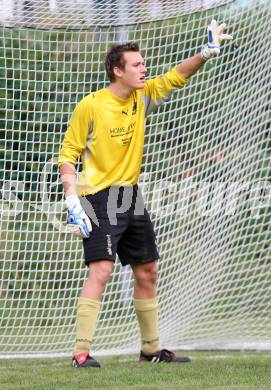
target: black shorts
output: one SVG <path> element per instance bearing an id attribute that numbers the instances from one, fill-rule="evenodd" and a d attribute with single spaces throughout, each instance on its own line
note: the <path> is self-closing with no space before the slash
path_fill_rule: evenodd
<path id="1" fill-rule="evenodd" d="M 131 186 L 119 187 L 115 186 L 101 191 L 95 194 L 81 197 L 81 204 L 91 220 L 92 226 L 92 231 L 89 238 L 83 239 L 85 262 L 86 266 L 91 262 L 104 259 L 115 261 L 117 253 L 123 266 L 145 263 L 157 260 L 159 257 L 156 244 L 154 229 L 148 213 L 144 206 L 142 195 L 137 185 Z"/>

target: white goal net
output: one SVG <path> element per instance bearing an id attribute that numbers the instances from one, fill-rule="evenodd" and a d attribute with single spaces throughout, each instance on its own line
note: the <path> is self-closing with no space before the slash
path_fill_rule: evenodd
<path id="1" fill-rule="evenodd" d="M 75 335 L 75 314 L 77 298 L 87 272 L 84 265 L 81 241 L 65 231 L 64 224 L 66 214 L 56 161 L 68 120 L 77 102 L 89 93 L 107 85 L 103 62 L 107 51 L 114 42 L 139 41 L 148 69 L 148 77 L 163 74 L 181 60 L 199 52 L 206 39 L 206 26 L 213 18 L 227 23 L 235 42 L 224 46 L 221 57 L 209 62 L 182 90 L 175 92 L 170 100 L 148 119 L 141 183 L 147 206 L 155 225 L 161 258 L 159 264 L 160 333 L 162 346 L 178 349 L 237 348 L 271 349 L 271 318 L 270 313 L 271 291 L 270 219 L 271 209 L 270 165 L 271 31 L 271 8 L 269 0 L 206 1 L 148 0 L 114 1 L 82 0 L 6 0 L 1 4 L 0 77 L 0 176 L 1 180 L 0 207 L 1 240 L 0 245 L 0 356 L 53 356 L 70 355 Z M 113 354 L 139 351 L 139 336 L 132 301 L 133 284 L 130 271 L 117 263 L 104 295 L 93 350 L 100 354 Z"/>

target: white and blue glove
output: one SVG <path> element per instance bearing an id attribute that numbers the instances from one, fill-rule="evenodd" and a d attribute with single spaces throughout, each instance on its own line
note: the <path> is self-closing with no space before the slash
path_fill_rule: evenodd
<path id="1" fill-rule="evenodd" d="M 78 195 L 70 195 L 66 197 L 66 203 L 68 210 L 67 227 L 69 232 L 73 233 L 78 236 L 85 238 L 89 237 L 92 230 L 92 226 L 89 218 L 85 212 L 82 207 Z"/>
<path id="2" fill-rule="evenodd" d="M 234 38 L 230 35 L 224 33 L 226 29 L 226 24 L 224 23 L 218 25 L 217 20 L 213 19 L 210 24 L 207 28 L 208 38 L 208 43 L 203 46 L 201 50 L 201 56 L 206 60 L 211 59 L 209 58 L 217 57 L 220 53 L 220 46 L 222 41 L 229 41 L 233 39 Z"/>

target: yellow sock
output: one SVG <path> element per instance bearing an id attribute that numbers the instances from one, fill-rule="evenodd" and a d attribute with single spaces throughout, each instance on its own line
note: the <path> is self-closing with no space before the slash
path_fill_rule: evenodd
<path id="1" fill-rule="evenodd" d="M 134 306 L 137 316 L 139 324 L 141 335 L 141 348 L 144 353 L 149 354 L 154 353 L 159 350 L 159 340 L 158 317 L 158 307 L 157 298 L 151 299 L 134 299 Z"/>
<path id="2" fill-rule="evenodd" d="M 95 331 L 97 318 L 99 313 L 100 305 L 100 301 L 92 299 L 86 298 L 79 298 L 78 301 L 77 311 L 76 334 L 76 340 L 74 350 L 74 355 L 81 354 L 79 353 L 89 352 L 93 337 Z"/>

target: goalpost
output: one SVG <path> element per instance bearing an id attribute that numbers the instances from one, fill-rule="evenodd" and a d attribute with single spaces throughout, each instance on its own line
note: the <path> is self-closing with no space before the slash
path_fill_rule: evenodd
<path id="1" fill-rule="evenodd" d="M 183 1 L 171 0 L 127 1 L 49 0 L 16 1 L 8 0 L 0 12 L 1 33 L 0 44 L 0 119 L 1 123 L 0 262 L 0 357 L 69 356 L 74 340 L 76 301 L 86 274 L 80 240 L 66 232 L 64 224 L 66 215 L 56 161 L 68 120 L 77 102 L 90 92 L 107 85 L 103 62 L 107 51 L 112 44 L 126 39 L 139 42 L 151 77 L 164 73 L 180 61 L 198 52 L 206 39 L 206 25 L 213 18 L 227 23 L 235 42 L 224 47 L 219 58 L 208 62 L 184 89 L 175 92 L 170 100 L 148 119 L 142 173 L 140 180 L 147 207 L 154 221 L 161 256 L 159 281 L 160 323 L 161 346 L 177 349 L 271 349 L 271 323 L 270 318 L 271 284 L 270 227 L 271 203 L 270 168 L 271 8 L 269 0 L 228 0 Z M 139 351 L 139 340 L 136 319 L 132 304 L 132 286 L 131 273 L 117 262 L 113 275 L 105 290 L 93 351 L 100 354 L 114 354 Z"/>

